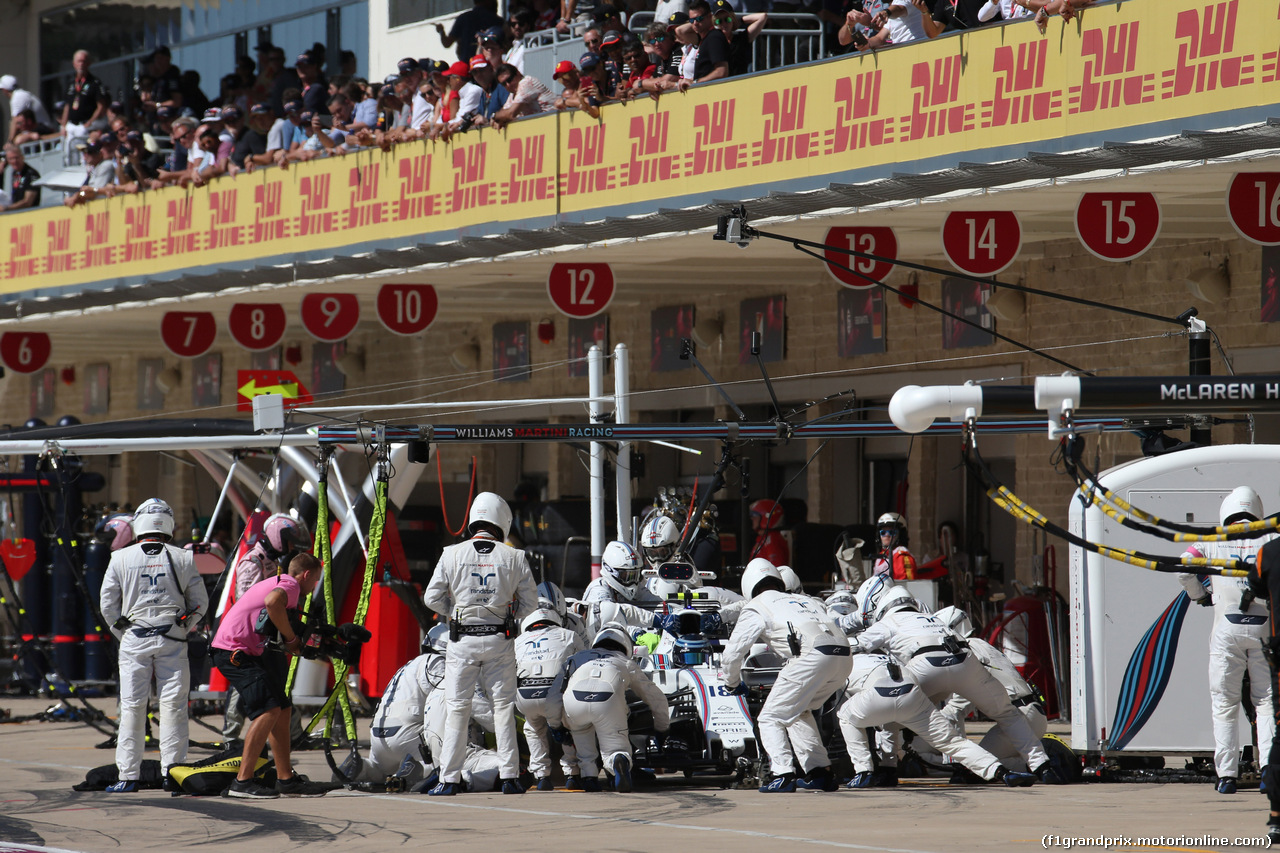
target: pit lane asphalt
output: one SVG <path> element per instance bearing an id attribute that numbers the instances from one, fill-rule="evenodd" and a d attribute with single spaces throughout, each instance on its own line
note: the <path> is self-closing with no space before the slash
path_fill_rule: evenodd
<path id="1" fill-rule="evenodd" d="M 70 790 L 90 768 L 113 762 L 113 751 L 94 749 L 104 735 L 79 722 L 0 723 L 0 853 L 42 847 L 90 853 L 113 851 L 339 851 L 355 853 L 464 847 L 476 851 L 772 851 L 848 850 L 929 853 L 1041 850 L 1043 836 L 1173 836 L 1264 837 L 1266 802 L 1254 789 L 1223 797 L 1207 784 L 1088 784 L 1011 790 L 996 786 L 949 787 L 938 780 L 907 780 L 896 789 L 765 795 L 753 791 L 721 790 L 711 782 L 663 776 L 656 787 L 629 795 L 535 791 L 519 797 L 468 793 L 452 798 L 334 791 L 325 797 L 251 801 L 171 796 L 158 790 L 129 794 L 77 793 Z M 295 753 L 296 766 L 315 780 L 330 778 L 322 752 Z M 44 709 L 48 700 L 0 698 L 0 705 L 17 717 Z M 1239 848 L 1183 843 L 1145 849 L 1210 850 Z M 192 737 L 198 740 L 210 733 L 193 724 Z M 209 754 L 193 749 L 193 759 Z"/>

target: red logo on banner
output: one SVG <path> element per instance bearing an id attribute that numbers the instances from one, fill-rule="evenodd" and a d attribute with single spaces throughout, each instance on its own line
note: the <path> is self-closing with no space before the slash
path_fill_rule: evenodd
<path id="1" fill-rule="evenodd" d="M 605 263 L 556 263 L 551 270 L 548 281 L 548 292 L 551 300 L 557 309 L 567 316 L 580 319 L 592 317 L 605 310 L 612 298 L 615 288 L 611 267 Z"/>
<path id="2" fill-rule="evenodd" d="M 354 294 L 313 293 L 304 297 L 301 306 L 301 315 L 304 326 L 310 335 L 323 342 L 339 342 L 349 336 L 359 322 L 359 304 Z"/>
<path id="3" fill-rule="evenodd" d="M 991 276 L 1003 271 L 1014 261 L 1020 249 L 1021 241 L 1020 223 L 1015 213 L 1008 211 L 989 212 L 953 212 L 948 215 L 942 227 L 943 247 L 952 265 L 961 271 L 976 276 Z"/>
<path id="4" fill-rule="evenodd" d="M 824 241 L 829 246 L 846 247 L 850 249 L 897 260 L 897 240 L 891 227 L 836 227 L 829 230 Z M 877 282 L 883 282 L 895 266 L 891 263 L 860 258 L 827 248 L 824 252 L 830 274 L 843 285 L 855 289 L 861 289 L 874 286 L 865 276 Z M 853 270 L 862 276 L 838 268 L 832 264 L 840 264 Z"/>
<path id="5" fill-rule="evenodd" d="M 395 334 L 410 335 L 425 331 L 434 322 L 438 309 L 438 299 L 434 286 L 414 284 L 385 284 L 379 290 L 376 303 L 378 317 L 384 327 Z"/>
<path id="6" fill-rule="evenodd" d="M 41 332 L 6 332 L 0 335 L 0 359 L 6 367 L 18 373 L 32 373 L 44 367 L 50 357 L 51 349 L 51 342 L 48 334 Z"/>
<path id="7" fill-rule="evenodd" d="M 251 351 L 262 351 L 274 347 L 283 337 L 287 324 L 285 310 L 281 304 L 259 304 L 237 303 L 231 307 L 228 323 L 229 330 L 234 340 L 241 346 Z"/>
<path id="8" fill-rule="evenodd" d="M 1154 243 L 1161 226 L 1161 211 L 1156 197 L 1150 193 L 1085 193 L 1076 208 L 1075 221 L 1076 232 L 1086 249 L 1100 259 L 1111 261 L 1129 261 L 1141 255 Z"/>
<path id="9" fill-rule="evenodd" d="M 162 319 L 161 328 L 161 338 L 166 348 L 175 355 L 186 358 L 192 358 L 203 354 L 211 348 L 216 337 L 217 324 L 213 314 L 209 312 L 167 312 Z"/>
<path id="10" fill-rule="evenodd" d="M 268 394 L 280 394 L 283 398 L 283 406 L 287 408 L 310 404 L 313 400 L 312 395 L 301 383 L 293 372 L 282 370 L 238 370 L 237 375 L 237 411 L 252 411 L 252 400 L 257 396 Z"/>
<path id="11" fill-rule="evenodd" d="M 1262 245 L 1280 245 L 1280 172 L 1258 172 L 1254 173 L 1236 173 L 1230 182 L 1227 195 L 1227 205 L 1229 216 L 1234 227 L 1244 238 Z"/>

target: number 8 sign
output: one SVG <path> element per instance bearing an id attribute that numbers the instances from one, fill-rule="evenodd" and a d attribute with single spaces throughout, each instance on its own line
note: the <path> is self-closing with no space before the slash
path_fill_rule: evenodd
<path id="1" fill-rule="evenodd" d="M 552 302 L 560 312 L 571 318 L 583 319 L 595 316 L 606 309 L 614 293 L 614 279 L 610 266 L 606 263 L 558 263 L 552 266 L 548 281 L 548 292 Z"/>
<path id="2" fill-rule="evenodd" d="M 285 310 L 281 304 L 266 304 L 238 303 L 233 305 L 230 312 L 228 324 L 231 335 L 238 344 L 248 350 L 256 352 L 267 350 L 278 344 L 283 337 L 287 324 Z"/>
<path id="3" fill-rule="evenodd" d="M 355 328 L 359 321 L 360 313 L 358 300 L 354 294 L 313 293 L 304 297 L 301 304 L 301 315 L 304 326 L 308 332 L 319 341 L 330 343 L 338 342 L 347 338 Z"/>

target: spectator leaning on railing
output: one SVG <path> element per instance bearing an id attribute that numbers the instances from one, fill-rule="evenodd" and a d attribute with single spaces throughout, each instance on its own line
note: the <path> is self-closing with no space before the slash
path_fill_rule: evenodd
<path id="1" fill-rule="evenodd" d="M 64 203 L 70 207 L 104 196 L 108 196 L 112 194 L 116 176 L 116 165 L 113 158 L 108 155 L 106 143 L 99 139 L 78 141 L 77 149 L 81 151 L 84 164 L 88 172 L 85 182 L 78 191 L 69 195 Z"/>
<path id="2" fill-rule="evenodd" d="M 2 210 L 11 211 L 40 206 L 41 188 L 34 183 L 41 175 L 26 162 L 20 147 L 12 142 L 4 145 L 5 160 L 11 171 L 11 183 L 9 191 L 9 201 Z"/>
<path id="3" fill-rule="evenodd" d="M 748 73 L 752 70 L 752 45 L 768 21 L 767 13 L 762 12 L 742 16 L 742 29 L 738 29 L 738 19 L 731 4 L 726 0 L 715 0 L 712 9 L 713 25 L 723 33 L 728 42 L 728 76 L 738 76 Z"/>
<path id="4" fill-rule="evenodd" d="M 533 115 L 553 109 L 555 105 L 555 96 L 545 84 L 535 78 L 523 75 L 513 64 L 504 64 L 497 72 L 497 82 L 510 93 L 506 105 L 493 116 L 492 123 L 497 127 L 501 128 L 511 121 L 522 116 Z"/>
<path id="5" fill-rule="evenodd" d="M 0 93 L 8 102 L 11 117 L 15 119 L 29 109 L 32 114 L 31 128 L 42 134 L 56 133 L 55 123 L 40 100 L 30 92 L 19 87 L 15 76 L 6 74 L 0 77 Z M 15 130 L 11 121 L 8 140 L 13 141 Z"/>

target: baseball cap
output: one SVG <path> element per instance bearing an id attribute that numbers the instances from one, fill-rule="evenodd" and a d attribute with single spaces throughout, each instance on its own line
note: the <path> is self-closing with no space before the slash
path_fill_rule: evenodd
<path id="1" fill-rule="evenodd" d="M 7 74 L 0 77 L 0 89 L 11 91 L 15 90 L 17 86 L 16 76 Z"/>
<path id="2" fill-rule="evenodd" d="M 311 111 L 305 111 L 300 114 L 299 118 L 302 124 L 309 125 L 313 120 L 315 114 Z"/>
<path id="3" fill-rule="evenodd" d="M 303 105 L 301 101 L 292 100 L 283 104 L 284 113 L 296 113 L 301 112 Z"/>
<path id="4" fill-rule="evenodd" d="M 124 112 L 125 108 L 123 103 L 119 101 L 112 101 L 109 105 L 109 111 L 119 114 Z"/>
<path id="5" fill-rule="evenodd" d="M 406 75 L 411 73 L 420 69 L 420 63 L 414 58 L 409 57 L 400 60 L 397 67 L 400 75 Z"/>
<path id="6" fill-rule="evenodd" d="M 569 60 L 561 60 L 555 67 L 553 75 L 553 79 L 556 79 L 563 74 L 577 69 L 574 63 Z"/>
<path id="7" fill-rule="evenodd" d="M 221 110 L 217 107 L 210 107 L 205 112 L 202 118 L 202 122 L 217 122 L 221 121 Z"/>
<path id="8" fill-rule="evenodd" d="M 387 85 L 383 85 L 380 90 L 378 96 L 380 100 L 388 97 L 392 97 L 397 95 L 395 86 L 389 84 Z"/>
<path id="9" fill-rule="evenodd" d="M 312 53 L 308 51 L 298 54 L 295 62 L 295 66 L 306 65 L 316 65 L 315 59 Z"/>
<path id="10" fill-rule="evenodd" d="M 614 5 L 605 3 L 599 6 L 595 16 L 597 20 L 604 20 L 610 18 L 621 18 L 620 12 Z"/>
<path id="11" fill-rule="evenodd" d="M 250 115 L 271 115 L 271 110 L 270 106 L 264 103 L 255 103 L 250 109 Z"/>
<path id="12" fill-rule="evenodd" d="M 479 39 L 482 41 L 492 41 L 499 42 L 502 38 L 502 28 L 494 26 L 484 30 L 479 34 Z"/>
<path id="13" fill-rule="evenodd" d="M 99 140 L 90 141 L 81 139 L 76 142 L 75 147 L 79 150 L 94 153 L 100 152 L 102 148 L 102 142 Z"/>
<path id="14" fill-rule="evenodd" d="M 602 46 L 605 47 L 620 46 L 622 43 L 622 37 L 615 31 L 611 31 L 603 37 Z"/>
<path id="15" fill-rule="evenodd" d="M 143 135 L 138 131 L 130 131 L 125 135 L 124 140 L 132 145 L 135 144 L 141 145 L 144 141 Z"/>
<path id="16" fill-rule="evenodd" d="M 689 17 L 687 13 L 680 11 L 678 11 L 668 16 L 667 23 L 672 26 L 678 26 L 686 23 L 689 21 Z"/>
<path id="17" fill-rule="evenodd" d="M 482 68 L 489 68 L 489 63 L 482 55 L 476 55 L 471 58 L 469 62 L 469 68 L 472 70 Z"/>
<path id="18" fill-rule="evenodd" d="M 158 119 L 169 119 L 174 117 L 176 113 L 173 107 L 165 105 L 157 106 L 156 114 Z"/>
<path id="19" fill-rule="evenodd" d="M 425 67 L 431 72 L 444 74 L 448 72 L 450 64 L 443 60 L 428 60 Z"/>
<path id="20" fill-rule="evenodd" d="M 714 0 L 711 6 L 711 12 L 713 17 L 719 14 L 724 13 L 736 14 L 734 8 L 728 0 Z"/>
<path id="21" fill-rule="evenodd" d="M 470 67 L 467 62 L 459 61 L 449 66 L 448 70 L 444 72 L 444 76 L 460 76 L 464 77 L 469 75 L 470 71 Z"/>
<path id="22" fill-rule="evenodd" d="M 236 120 L 243 117 L 242 111 L 237 107 L 232 105 L 221 108 L 220 116 L 223 121 Z"/>
<path id="23" fill-rule="evenodd" d="M 598 65 L 600 61 L 599 56 L 593 53 L 588 53 L 583 54 L 580 58 L 579 63 L 579 67 L 585 71 Z"/>

